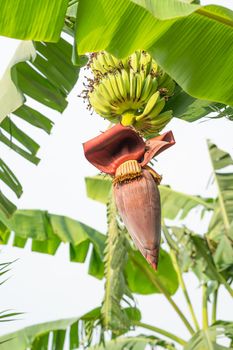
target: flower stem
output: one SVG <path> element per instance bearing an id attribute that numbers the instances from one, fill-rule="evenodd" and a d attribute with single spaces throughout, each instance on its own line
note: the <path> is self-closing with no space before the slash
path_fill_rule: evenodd
<path id="1" fill-rule="evenodd" d="M 203 283 L 202 290 L 202 314 L 203 324 L 203 328 L 204 330 L 208 328 L 208 308 L 207 291 L 207 287 L 206 282 L 204 285 Z"/>
<path id="2" fill-rule="evenodd" d="M 214 296 L 212 308 L 212 324 L 216 322 L 217 316 L 217 303 L 218 293 L 218 289 L 216 289 L 214 293 Z"/>
<path id="3" fill-rule="evenodd" d="M 194 330 L 185 316 L 178 306 L 171 297 L 168 291 L 161 281 L 159 279 L 156 273 L 154 273 L 148 268 L 149 269 L 144 269 L 144 267 L 140 265 L 140 264 L 132 255 L 131 258 L 137 266 L 141 269 L 143 273 L 147 275 L 151 282 L 166 298 L 170 304 L 179 316 L 190 333 L 192 336 L 195 332 Z"/>
<path id="4" fill-rule="evenodd" d="M 134 324 L 136 326 L 141 327 L 145 329 L 151 330 L 164 336 L 178 343 L 183 346 L 184 346 L 188 343 L 186 341 L 179 337 L 169 332 L 154 326 L 143 323 L 139 321 L 135 321 Z"/>
<path id="5" fill-rule="evenodd" d="M 193 306 L 186 287 L 182 274 L 181 270 L 179 266 L 175 252 L 171 249 L 170 252 L 174 266 L 176 270 L 178 277 L 179 283 L 183 292 L 185 298 L 190 312 L 192 318 L 197 332 L 200 328 L 194 311 Z"/>

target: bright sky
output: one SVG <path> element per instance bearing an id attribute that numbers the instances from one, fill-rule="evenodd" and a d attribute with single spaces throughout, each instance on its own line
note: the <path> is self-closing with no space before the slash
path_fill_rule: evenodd
<path id="1" fill-rule="evenodd" d="M 82 143 L 95 136 L 106 128 L 106 123 L 98 116 L 91 116 L 81 101 L 77 96 L 83 88 L 80 80 L 69 96 L 69 104 L 63 116 L 51 111 L 49 115 L 55 122 L 51 137 L 22 124 L 41 146 L 39 153 L 41 161 L 37 168 L 1 145 L 1 155 L 15 172 L 22 183 L 24 188 L 24 193 L 17 206 L 21 208 L 34 208 L 45 209 L 53 213 L 70 216 L 102 231 L 106 232 L 105 207 L 87 198 L 85 193 L 84 176 L 96 175 L 96 169 L 89 164 L 83 156 Z M 1 324 L 0 335 L 25 325 L 50 320 L 81 315 L 92 308 L 100 305 L 103 294 L 103 283 L 87 275 L 87 266 L 82 264 L 70 263 L 68 259 L 68 250 L 66 246 L 61 246 L 55 257 L 36 253 L 30 253 L 30 243 L 25 250 L 8 247 L 1 247 L 1 261 L 8 261 L 19 259 L 14 265 L 10 273 L 11 279 L 1 287 L 0 310 L 9 309 L 26 312 L 21 321 L 13 323 Z M 176 140 L 176 145 L 159 156 L 156 170 L 163 175 L 163 184 L 168 184 L 178 191 L 206 196 L 213 194 L 215 189 L 206 187 L 211 174 L 211 167 L 207 152 L 206 139 L 210 139 L 223 149 L 232 152 L 232 145 L 233 123 L 223 119 L 200 122 L 190 124 L 180 120 L 173 120 L 164 130 L 172 129 Z M 143 321 L 166 329 L 169 322 L 169 331 L 185 336 L 187 334 L 181 322 L 161 295 L 154 295 L 150 296 L 135 296 L 143 314 Z M 6 67 L 16 47 L 16 41 L 0 37 L 0 76 Z M 199 318 L 201 319 L 200 293 L 195 277 L 187 276 L 186 281 Z M 220 298 L 219 319 L 231 319 L 232 312 L 228 294 L 222 288 Z M 179 291 L 174 297 L 183 311 L 187 313 L 187 307 Z M 231 0 L 222 1 L 203 1 L 203 3 L 216 3 L 233 9 Z M 193 218 L 192 227 L 201 230 L 200 226 Z"/>

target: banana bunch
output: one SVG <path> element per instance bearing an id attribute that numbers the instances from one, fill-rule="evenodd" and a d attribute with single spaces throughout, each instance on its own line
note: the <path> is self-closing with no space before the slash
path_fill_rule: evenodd
<path id="1" fill-rule="evenodd" d="M 116 58 L 107 52 L 102 51 L 91 55 L 89 66 L 93 73 L 93 80 L 91 80 L 87 92 L 87 97 L 89 102 L 89 106 L 94 109 L 97 113 L 111 122 L 116 123 L 120 121 L 124 126 L 130 125 L 146 136 L 159 132 L 169 122 L 172 117 L 172 111 L 162 112 L 165 106 L 166 100 L 173 94 L 175 83 L 168 75 L 159 68 L 157 64 L 147 52 L 143 51 L 136 51 L 130 56 L 122 60 Z"/>

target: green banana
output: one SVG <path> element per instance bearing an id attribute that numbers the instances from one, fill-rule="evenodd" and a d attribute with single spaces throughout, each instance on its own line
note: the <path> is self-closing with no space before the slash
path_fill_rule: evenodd
<path id="1" fill-rule="evenodd" d="M 130 73 L 130 99 L 133 100 L 135 99 L 136 93 L 135 94 L 136 88 L 136 83 L 135 74 L 133 70 L 131 68 Z"/>
<path id="2" fill-rule="evenodd" d="M 119 59 L 107 52 L 101 51 L 90 55 L 89 66 L 93 72 L 93 79 L 88 79 L 90 88 L 84 96 L 87 96 L 89 103 L 96 112 L 102 116 L 114 122 L 120 121 L 123 125 L 132 125 L 141 132 L 148 135 L 152 132 L 165 126 L 167 122 L 171 119 L 172 113 L 168 111 L 161 113 L 169 96 L 172 96 L 175 86 L 175 82 L 162 70 L 148 53 L 139 49 L 131 55 L 123 59 Z"/>
<path id="3" fill-rule="evenodd" d="M 142 81 L 140 73 L 136 73 L 135 75 L 136 83 L 136 97 L 137 101 L 139 100 L 141 95 L 142 89 Z"/>
<path id="4" fill-rule="evenodd" d="M 142 89 L 141 98 L 142 102 L 146 101 L 151 92 L 153 80 L 151 75 L 149 74 L 144 81 Z"/>
<path id="5" fill-rule="evenodd" d="M 155 105 L 158 99 L 160 94 L 159 91 L 156 91 L 150 98 L 147 103 L 143 112 L 141 115 L 136 117 L 136 119 L 137 121 L 142 119 L 143 117 L 148 115 L 151 112 Z"/>
<path id="6" fill-rule="evenodd" d="M 147 115 L 149 114 L 150 118 L 151 119 L 152 119 L 158 116 L 159 114 L 163 109 L 165 105 L 165 99 L 163 98 L 161 98 L 154 106 L 150 113 L 146 113 L 148 114 Z"/>

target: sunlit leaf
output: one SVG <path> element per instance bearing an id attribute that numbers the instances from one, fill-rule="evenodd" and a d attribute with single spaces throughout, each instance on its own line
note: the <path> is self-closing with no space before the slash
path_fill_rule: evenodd
<path id="1" fill-rule="evenodd" d="M 76 37 L 80 54 L 93 51 L 106 50 L 118 57 L 125 57 L 137 49 L 143 49 L 148 50 L 159 64 L 186 92 L 195 97 L 206 100 L 219 102 L 232 105 L 233 101 L 232 95 L 233 83 L 230 75 L 233 70 L 233 53 L 228 49 L 233 41 L 232 29 L 233 25 L 233 12 L 222 7 L 212 5 L 201 7 L 173 0 L 142 1 L 142 7 L 129 0 L 114 0 L 110 3 L 106 0 L 101 0 L 95 3 L 91 0 L 80 1 L 78 9 Z M 162 14 L 171 19 L 162 20 L 158 19 Z M 94 20 L 86 22 L 86 14 Z M 159 12 L 155 12 L 156 8 L 163 9 Z M 176 18 L 177 14 L 184 17 Z M 176 37 L 174 41 L 174 32 Z"/>
<path id="2" fill-rule="evenodd" d="M 14 0 L 10 0 L 6 2 L 1 2 L 0 7 L 0 35 L 26 40 L 31 39 L 39 41 L 41 40 L 50 41 L 58 41 L 60 36 L 68 3 L 68 0 L 49 0 L 51 1 L 43 0 L 38 1 L 28 0 L 18 0 L 16 3 Z"/>

